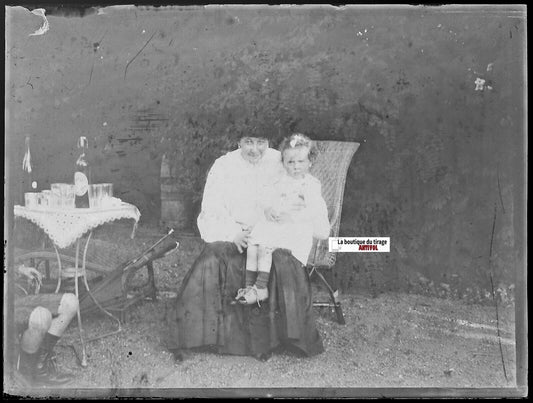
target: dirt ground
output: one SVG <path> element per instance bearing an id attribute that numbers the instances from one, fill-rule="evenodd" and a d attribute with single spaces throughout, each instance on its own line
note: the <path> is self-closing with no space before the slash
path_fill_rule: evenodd
<path id="1" fill-rule="evenodd" d="M 159 292 L 157 301 L 146 300 L 131 309 L 120 333 L 87 344 L 88 368 L 79 367 L 72 345 L 80 351 L 78 328 L 74 321 L 57 348 L 59 362 L 62 368 L 76 374 L 76 380 L 62 391 L 20 389 L 17 383 L 4 379 L 4 391 L 15 395 L 46 396 L 52 395 L 89 397 L 125 395 L 164 396 L 247 396 L 251 395 L 290 396 L 354 396 L 366 388 L 434 388 L 446 390 L 452 388 L 515 388 L 515 365 L 514 306 L 499 307 L 497 324 L 495 306 L 475 305 L 453 300 L 410 294 L 383 294 L 376 297 L 360 294 L 345 294 L 340 297 L 346 321 L 346 325 L 339 325 L 329 308 L 316 308 L 317 326 L 324 340 L 325 352 L 315 357 L 301 358 L 282 352 L 276 353 L 265 363 L 249 357 L 219 355 L 208 351 L 188 351 L 183 362 L 175 362 L 171 354 L 165 350 L 161 338 L 162 323 L 168 299 L 173 296 L 185 273 L 202 247 L 197 238 L 183 237 L 180 250 L 156 262 L 155 269 Z M 82 319 L 86 339 L 116 329 L 116 323 L 104 315 L 88 315 Z M 158 234 L 149 229 L 139 227 L 135 239 L 122 241 L 120 251 L 128 254 L 127 248 L 142 248 L 158 239 Z M 313 283 L 316 300 L 325 300 L 327 294 Z M 117 243 L 117 237 L 97 233 L 102 238 L 108 237 Z"/>

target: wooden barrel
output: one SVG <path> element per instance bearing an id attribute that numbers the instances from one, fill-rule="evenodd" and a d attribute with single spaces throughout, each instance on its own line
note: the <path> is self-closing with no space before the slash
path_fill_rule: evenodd
<path id="1" fill-rule="evenodd" d="M 176 172 L 177 171 L 166 155 L 163 155 L 161 163 L 160 179 L 161 207 L 160 225 L 164 227 L 170 227 L 179 230 L 189 232 L 193 230 L 194 219 L 193 214 L 192 192 L 188 189 L 178 184 Z"/>

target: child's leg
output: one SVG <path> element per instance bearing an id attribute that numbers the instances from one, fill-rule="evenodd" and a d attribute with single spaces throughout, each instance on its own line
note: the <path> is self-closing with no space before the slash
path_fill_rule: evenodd
<path id="1" fill-rule="evenodd" d="M 245 287 L 251 286 L 255 283 L 257 275 L 258 267 L 258 245 L 253 245 L 249 244 L 247 248 L 246 272 L 245 277 Z"/>
<path id="2" fill-rule="evenodd" d="M 52 320 L 52 314 L 48 309 L 38 306 L 32 312 L 29 318 L 28 327 L 22 336 L 21 345 L 22 350 L 29 354 L 37 352 L 44 338 L 50 327 Z"/>
<path id="3" fill-rule="evenodd" d="M 61 337 L 68 326 L 77 313 L 79 303 L 77 298 L 74 294 L 68 293 L 63 294 L 63 295 L 58 308 L 58 316 L 53 319 L 52 320 L 50 327 L 48 331 L 51 334 L 57 337 Z"/>
<path id="4" fill-rule="evenodd" d="M 258 245 L 258 273 L 257 278 L 255 282 L 256 287 L 260 289 L 267 289 L 268 283 L 272 262 L 272 254 L 273 248 L 268 246 Z"/>

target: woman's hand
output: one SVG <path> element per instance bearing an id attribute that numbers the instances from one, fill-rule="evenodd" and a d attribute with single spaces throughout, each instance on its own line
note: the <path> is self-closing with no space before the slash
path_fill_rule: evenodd
<path id="1" fill-rule="evenodd" d="M 39 288 L 42 284 L 42 275 L 36 268 L 32 267 L 28 267 L 24 265 L 20 265 L 18 268 L 18 273 L 23 276 L 29 279 L 30 280 L 34 280 L 38 282 Z"/>
<path id="2" fill-rule="evenodd" d="M 250 229 L 246 229 L 241 232 L 235 236 L 233 242 L 237 247 L 239 253 L 242 253 L 244 248 L 246 248 L 248 244 L 248 239 L 251 231 Z"/>
<path id="3" fill-rule="evenodd" d="M 283 211 L 279 212 L 273 208 L 269 208 L 265 210 L 265 216 L 268 221 L 270 221 L 280 223 L 284 223 L 289 221 L 292 219 L 291 215 L 287 212 Z"/>

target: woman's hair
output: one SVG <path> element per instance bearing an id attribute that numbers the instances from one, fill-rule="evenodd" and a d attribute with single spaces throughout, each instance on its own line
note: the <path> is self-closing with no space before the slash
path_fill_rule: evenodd
<path id="1" fill-rule="evenodd" d="M 294 133 L 291 135 L 283 139 L 279 147 L 279 151 L 281 152 L 283 160 L 283 154 L 285 150 L 295 148 L 299 148 L 304 147 L 309 149 L 308 157 L 311 162 L 315 161 L 318 154 L 318 150 L 314 141 L 307 136 L 303 134 L 299 133 Z"/>

